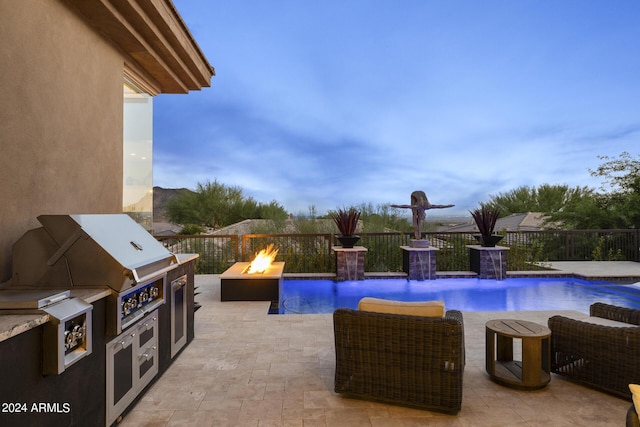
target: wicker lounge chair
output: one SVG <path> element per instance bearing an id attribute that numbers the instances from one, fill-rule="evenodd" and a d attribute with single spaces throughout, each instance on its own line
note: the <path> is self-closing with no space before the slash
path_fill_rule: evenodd
<path id="1" fill-rule="evenodd" d="M 353 397 L 453 414 L 458 413 L 461 407 L 463 374 L 465 360 L 464 337 L 462 312 L 455 310 L 448 310 L 444 317 L 427 317 L 408 315 L 378 313 L 341 308 L 336 310 L 333 315 L 334 323 L 336 359 L 335 391 Z"/>
<path id="2" fill-rule="evenodd" d="M 551 334 L 552 372 L 603 391 L 631 400 L 631 393 L 628 387 L 629 383 L 640 383 L 640 327 L 636 326 L 621 327 L 615 326 L 605 326 L 560 316 L 552 316 L 547 323 L 552 332 Z M 640 310 L 620 307 L 602 303 L 595 303 L 589 308 L 591 316 L 634 325 L 640 325 Z"/>

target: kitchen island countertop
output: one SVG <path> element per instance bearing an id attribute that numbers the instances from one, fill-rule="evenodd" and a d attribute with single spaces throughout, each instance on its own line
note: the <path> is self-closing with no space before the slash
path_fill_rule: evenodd
<path id="1" fill-rule="evenodd" d="M 50 320 L 49 314 L 44 313 L 20 314 L 13 313 L 4 315 L 0 309 L 0 342 L 8 339 L 37 327 L 46 323 Z M 70 296 L 80 298 L 84 300 L 88 303 L 92 303 L 110 295 L 111 290 L 107 288 L 78 288 L 71 290 Z"/>

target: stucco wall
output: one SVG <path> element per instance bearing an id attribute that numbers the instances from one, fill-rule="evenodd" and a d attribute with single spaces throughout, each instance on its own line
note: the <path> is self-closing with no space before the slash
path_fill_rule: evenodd
<path id="1" fill-rule="evenodd" d="M 123 84 L 123 60 L 119 52 L 90 28 L 73 12 L 57 0 L 0 0 L 0 268 L 0 284 L 10 278 L 11 246 L 26 230 L 40 226 L 35 217 L 44 213 L 122 213 Z"/>

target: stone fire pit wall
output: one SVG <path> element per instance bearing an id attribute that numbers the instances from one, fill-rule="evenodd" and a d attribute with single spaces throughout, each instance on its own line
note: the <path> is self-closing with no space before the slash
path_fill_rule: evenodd
<path id="1" fill-rule="evenodd" d="M 365 260 L 365 255 L 368 250 L 361 246 L 356 246 L 352 248 L 345 248 L 338 246 L 332 248 L 336 255 L 336 281 L 364 280 Z"/>

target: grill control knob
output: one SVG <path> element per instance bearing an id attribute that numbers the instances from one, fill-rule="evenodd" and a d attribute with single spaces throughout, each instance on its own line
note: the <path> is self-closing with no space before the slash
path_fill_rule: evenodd
<path id="1" fill-rule="evenodd" d="M 121 303 L 121 307 L 122 317 L 128 316 L 130 313 L 129 305 L 128 305 L 126 301 L 122 301 Z"/>
<path id="2" fill-rule="evenodd" d="M 64 343 L 65 351 L 66 351 L 70 349 L 70 342 L 72 338 L 71 332 L 69 331 L 64 331 Z"/>
<path id="3" fill-rule="evenodd" d="M 140 304 L 143 304 L 147 302 L 149 298 L 148 292 L 145 288 L 139 295 L 139 300 Z"/>
<path id="4" fill-rule="evenodd" d="M 78 341 L 81 341 L 83 338 L 84 333 L 84 329 L 83 327 L 79 325 L 75 325 L 72 331 L 72 333 Z"/>
<path id="5" fill-rule="evenodd" d="M 77 341 L 76 337 L 74 333 L 70 331 L 65 331 L 65 350 L 69 350 L 77 346 Z"/>

